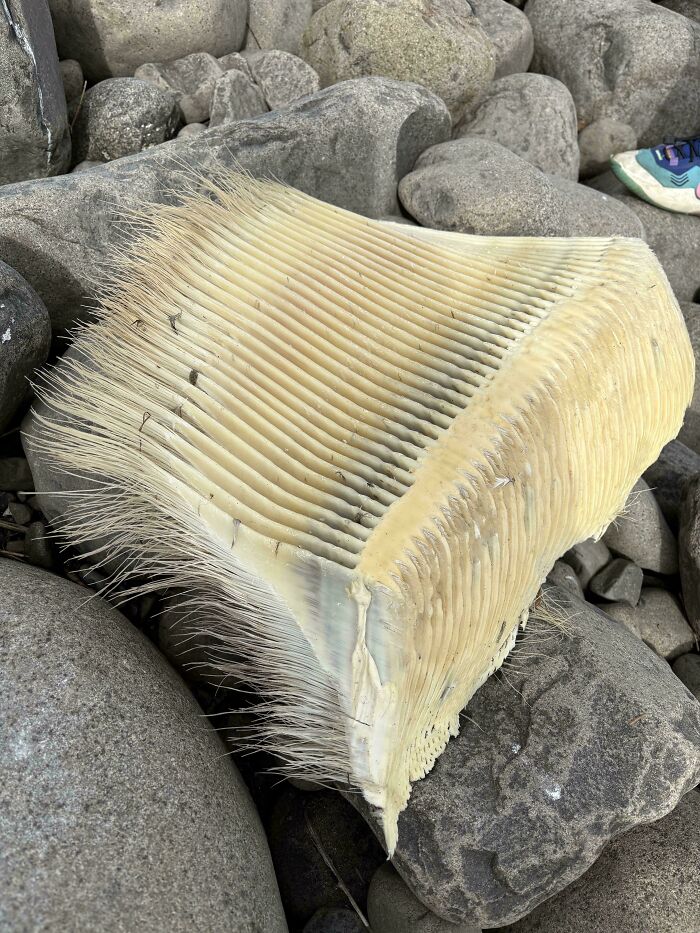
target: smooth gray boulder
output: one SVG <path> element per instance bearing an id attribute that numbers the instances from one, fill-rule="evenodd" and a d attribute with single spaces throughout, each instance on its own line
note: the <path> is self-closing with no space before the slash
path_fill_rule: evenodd
<path id="1" fill-rule="evenodd" d="M 509 74 L 526 72 L 533 56 L 534 42 L 531 25 L 524 13 L 503 0 L 469 0 L 469 4 L 485 32 L 494 45 L 496 58 L 495 79 Z"/>
<path id="2" fill-rule="evenodd" d="M 643 477 L 652 489 L 655 497 L 672 531 L 678 531 L 683 486 L 693 477 L 700 474 L 700 454 L 690 449 L 678 440 L 673 440 L 664 447 L 656 461 L 644 472 Z"/>
<path id="3" fill-rule="evenodd" d="M 602 117 L 585 127 L 578 136 L 578 144 L 580 155 L 580 178 L 585 179 L 607 171 L 610 167 L 610 157 L 615 154 L 631 150 L 636 147 L 636 131 L 629 124 L 606 117 Z"/>
<path id="4" fill-rule="evenodd" d="M 455 134 L 457 138 L 468 135 L 475 135 L 494 140 L 543 172 L 574 181 L 578 180 L 579 162 L 576 110 L 570 92 L 560 81 L 544 75 L 532 74 L 512 74 L 494 81 L 473 109 L 467 115 Z"/>
<path id="5" fill-rule="evenodd" d="M 131 76 L 142 63 L 157 61 L 169 62 L 195 52 L 208 52 L 215 56 L 238 50 L 244 41 L 248 8 L 247 0 L 170 0 L 166 3 L 134 0 L 49 0 L 60 57 L 77 59 L 91 82 L 114 76 Z"/>
<path id="6" fill-rule="evenodd" d="M 398 213 L 397 184 L 423 150 L 450 136 L 450 117 L 442 101 L 422 87 L 381 78 L 368 78 L 343 83 L 261 117 L 207 130 L 195 137 L 176 140 L 87 172 L 0 188 L 0 255 L 29 281 L 46 303 L 56 331 L 69 327 L 81 313 L 81 306 L 109 253 L 120 225 L 115 213 L 154 202 L 176 202 L 182 187 L 182 172 L 188 167 L 205 176 L 237 165 L 259 176 L 274 176 L 318 198 L 368 216 L 379 217 Z"/>
<path id="7" fill-rule="evenodd" d="M 697 134 L 700 124 L 700 96 L 686 91 L 700 83 L 700 24 L 676 14 L 648 0 L 530 0 L 524 8 L 533 28 L 535 47 L 532 69 L 558 78 L 568 87 L 574 98 L 581 128 L 605 116 L 633 125 L 639 146 L 654 146 L 667 135 L 682 136 Z"/>
<path id="8" fill-rule="evenodd" d="M 641 639 L 644 643 L 661 657 L 670 661 L 694 648 L 695 640 L 693 632 L 677 601 L 671 593 L 664 589 L 649 587 L 643 587 L 637 606 L 632 606 L 621 601 L 598 606 L 609 616 L 622 624 Z"/>
<path id="9" fill-rule="evenodd" d="M 495 141 L 476 136 L 465 137 L 438 145 L 423 153 L 412 172 L 399 183 L 399 194 L 405 210 L 422 225 L 452 231 L 485 235 L 549 236 L 643 236 L 643 230 L 636 216 L 617 202 L 572 181 L 546 175 Z"/>
<path id="10" fill-rule="evenodd" d="M 678 570 L 678 549 L 676 540 L 647 482 L 640 478 L 632 489 L 623 511 L 606 530 L 601 541 L 612 551 L 629 559 L 645 570 L 663 574 L 675 574 Z"/>
<path id="11" fill-rule="evenodd" d="M 248 0 L 248 26 L 245 44 L 246 50 L 281 50 L 298 54 L 302 35 L 312 15 L 312 0 Z"/>
<path id="12" fill-rule="evenodd" d="M 34 290 L 15 270 L 0 261 L 0 434 L 9 423 L 13 416 L 28 394 L 29 386 L 27 381 L 35 368 L 46 362 L 51 340 L 51 325 L 46 307 Z"/>
<path id="13" fill-rule="evenodd" d="M 560 588 L 552 589 L 553 608 L 565 621 L 568 634 L 531 619 L 502 674 L 490 677 L 465 709 L 459 736 L 451 740 L 427 777 L 414 783 L 408 806 L 400 815 L 398 845 L 392 862 L 425 907 L 447 920 L 490 928 L 514 922 L 583 875 L 611 839 L 638 825 L 664 817 L 700 778 L 700 706 L 667 665 L 626 629 Z M 357 807 L 364 807 L 356 794 L 349 798 Z"/>
<path id="14" fill-rule="evenodd" d="M 36 178 L 51 176 L 67 170 L 70 161 L 71 147 L 67 108 L 50 15 L 46 0 L 3 0 L 0 16 L 0 185 Z"/>
<path id="15" fill-rule="evenodd" d="M 264 832 L 248 791 L 215 731 L 207 724 L 189 690 L 152 645 L 123 616 L 95 597 L 87 601 L 85 589 L 44 571 L 6 560 L 0 561 L 0 849 L 0 927 L 4 930 L 148 930 L 152 933 L 218 929 L 286 933 L 286 925 Z"/>
<path id="16" fill-rule="evenodd" d="M 262 94 L 268 109 L 275 110 L 285 107 L 300 97 L 315 93 L 320 89 L 320 78 L 313 68 L 301 59 L 285 51 L 273 50 L 246 54 L 246 58 L 250 71 Z"/>
<path id="17" fill-rule="evenodd" d="M 527 917 L 506 929 L 508 933 L 641 933 L 689 933 L 700 929 L 700 903 L 700 793 L 694 790 L 687 794 L 669 815 L 650 825 L 640 826 L 611 843 L 589 871 L 558 895 L 543 904 Z"/>

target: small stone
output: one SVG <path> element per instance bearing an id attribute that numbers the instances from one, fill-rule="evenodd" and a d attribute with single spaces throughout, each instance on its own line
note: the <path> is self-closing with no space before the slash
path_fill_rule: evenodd
<path id="1" fill-rule="evenodd" d="M 696 933 L 700 913 L 700 793 L 694 790 L 684 796 L 671 813 L 657 822 L 637 827 L 609 844 L 594 865 L 579 879 L 559 894 L 538 907 L 528 916 L 507 928 L 507 933 L 660 933 Z"/>
<path id="2" fill-rule="evenodd" d="M 563 560 L 573 568 L 577 575 L 584 590 L 587 588 L 593 576 L 609 563 L 611 559 L 611 555 L 607 547 L 602 540 L 596 541 L 592 539 L 587 539 L 575 545 L 565 553 Z"/>
<path id="3" fill-rule="evenodd" d="M 224 73 L 222 77 L 216 82 L 211 108 L 211 115 L 209 126 L 213 127 L 254 117 L 268 110 L 265 100 L 258 86 L 241 71 L 233 69 Z"/>
<path id="4" fill-rule="evenodd" d="M 51 340 L 51 326 L 48 311 L 34 290 L 17 271 L 0 261 L 0 434 L 9 423 L 28 395 L 29 385 L 28 380 L 35 368 L 46 362 Z"/>
<path id="5" fill-rule="evenodd" d="M 84 160 L 75 165 L 71 171 L 71 173 L 77 173 L 89 171 L 104 164 L 102 161 Z"/>
<path id="6" fill-rule="evenodd" d="M 687 482 L 683 490 L 680 513 L 679 544 L 679 564 L 684 605 L 691 625 L 695 632 L 700 636 L 700 476 L 695 476 Z"/>
<path id="7" fill-rule="evenodd" d="M 468 5 L 448 0 L 334 0 L 314 14 L 303 36 L 300 54 L 318 73 L 323 86 L 362 76 L 381 75 L 418 83 L 435 93 L 444 101 L 455 122 L 461 118 L 467 106 L 480 96 L 490 83 L 495 73 L 494 47 Z"/>
<path id="8" fill-rule="evenodd" d="M 248 30 L 245 48 L 252 51 L 276 49 L 298 54 L 302 36 L 312 15 L 312 0 L 248 0 Z"/>
<path id="9" fill-rule="evenodd" d="M 320 78 L 313 68 L 301 59 L 287 52 L 276 50 L 249 54 L 246 59 L 254 79 L 260 89 L 269 110 L 278 110 L 299 98 L 317 92 L 320 88 Z"/>
<path id="10" fill-rule="evenodd" d="M 672 531 L 677 531 L 679 526 L 679 516 L 683 486 L 691 477 L 700 474 L 700 455 L 677 440 L 673 440 L 663 448 L 659 457 L 644 473 L 644 478 L 649 485 Z"/>
<path id="11" fill-rule="evenodd" d="M 592 578 L 589 584 L 590 591 L 595 595 L 611 601 L 624 603 L 630 606 L 636 606 L 640 598 L 644 577 L 642 569 L 634 563 L 623 558 L 617 558 L 612 561 Z"/>
<path id="12" fill-rule="evenodd" d="M 207 130 L 207 126 L 201 123 L 190 123 L 192 124 L 187 124 L 180 129 L 177 135 L 178 138 L 182 138 L 193 137 Z"/>
<path id="13" fill-rule="evenodd" d="M 335 908 L 322 908 L 314 914 L 312 918 L 304 925 L 302 933 L 368 933 L 367 928 L 357 913 L 349 909 Z"/>
<path id="14" fill-rule="evenodd" d="M 50 570 L 56 565 L 55 550 L 49 537 L 46 525 L 41 521 L 34 521 L 27 526 L 25 540 L 25 554 L 29 562 L 35 566 Z"/>
<path id="15" fill-rule="evenodd" d="M 136 70 L 135 77 L 153 84 L 162 89 L 167 89 L 173 92 L 180 107 L 185 123 L 203 122 L 209 119 L 216 82 L 220 79 L 224 72 L 218 61 L 210 54 L 202 51 L 165 64 L 153 63 L 144 64 Z"/>
<path id="16" fill-rule="evenodd" d="M 557 560 L 547 577 L 548 582 L 554 585 L 559 586 L 581 599 L 585 597 L 579 578 L 573 568 L 569 564 L 562 560 Z"/>
<path id="17" fill-rule="evenodd" d="M 378 868 L 372 878 L 367 901 L 368 918 L 372 933 L 481 933 L 481 928 L 472 924 L 462 923 L 455 924 L 439 917 L 428 909 L 411 891 L 391 863 L 387 862 Z"/>
<path id="18" fill-rule="evenodd" d="M 621 623 L 630 631 L 637 635 L 659 656 L 668 660 L 672 660 L 680 655 L 693 649 L 695 642 L 693 632 L 685 618 L 677 601 L 667 590 L 646 587 L 642 589 L 638 605 L 634 607 L 621 603 L 602 604 L 598 607 L 613 619 Z"/>
<path id="19" fill-rule="evenodd" d="M 73 59 L 65 59 L 59 62 L 59 66 L 66 100 L 68 104 L 83 94 L 84 85 L 84 76 L 79 62 Z"/>
<path id="20" fill-rule="evenodd" d="M 672 666 L 673 671 L 696 698 L 700 701 L 700 654 L 694 653 L 688 653 L 680 656 L 675 660 Z"/>
<path id="21" fill-rule="evenodd" d="M 8 505 L 9 512 L 12 518 L 17 525 L 26 525 L 31 521 L 32 515 L 32 509 L 27 505 L 20 502 L 11 501 Z"/>
<path id="22" fill-rule="evenodd" d="M 92 82 L 115 76 L 131 76 L 142 63 L 157 61 L 169 62 L 199 51 L 222 55 L 241 48 L 246 33 L 247 0 L 173 0 L 150 2 L 139 0 L 49 0 L 59 50 L 62 58 L 72 58 L 80 62 L 87 78 Z"/>
<path id="23" fill-rule="evenodd" d="M 580 178 L 589 178 L 609 169 L 612 155 L 636 148 L 636 131 L 628 124 L 605 116 L 587 125 L 580 133 L 578 137 L 578 143 L 580 154 Z"/>
<path id="24" fill-rule="evenodd" d="M 137 153 L 172 138 L 180 125 L 180 115 L 175 95 L 148 82 L 133 78 L 115 78 L 100 82 L 86 92 L 74 129 L 74 155 L 77 161 L 108 161 Z"/>
<path id="25" fill-rule="evenodd" d="M 534 45 L 532 30 L 527 16 L 504 0 L 469 0 L 469 4 L 487 35 L 494 45 L 496 58 L 496 67 L 495 78 L 497 79 L 509 74 L 527 72 L 533 55 Z"/>
<path id="26" fill-rule="evenodd" d="M 543 172 L 574 181 L 578 179 L 579 163 L 576 112 L 572 96 L 566 87 L 555 79 L 540 74 L 513 74 L 495 81 L 466 116 L 456 132 L 456 137 L 474 135 L 494 140 Z"/>
<path id="27" fill-rule="evenodd" d="M 602 540 L 612 552 L 624 556 L 645 570 L 663 574 L 674 574 L 678 572 L 678 549 L 675 537 L 670 529 L 652 490 L 644 479 L 639 479 L 632 490 L 622 513 L 616 518 L 603 535 Z"/>
<path id="28" fill-rule="evenodd" d="M 224 56 L 219 57 L 217 61 L 224 72 L 233 69 L 242 71 L 251 78 L 252 74 L 247 59 L 242 53 L 234 52 Z"/>
<path id="29" fill-rule="evenodd" d="M 0 459 L 0 491 L 4 491 L 17 492 L 23 490 L 34 490 L 34 481 L 27 460 L 22 457 L 10 457 Z"/>

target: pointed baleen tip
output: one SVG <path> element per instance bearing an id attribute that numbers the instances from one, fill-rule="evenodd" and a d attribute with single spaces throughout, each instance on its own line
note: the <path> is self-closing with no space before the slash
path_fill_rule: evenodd
<path id="1" fill-rule="evenodd" d="M 258 745 L 276 751 L 285 772 L 357 789 L 379 813 L 388 851 L 396 849 L 398 819 L 414 782 L 428 773 L 459 725 L 460 710 L 507 655 L 544 577 L 562 552 L 612 522 L 637 479 L 679 429 L 693 390 L 693 354 L 679 309 L 659 264 L 644 243 L 623 239 L 485 238 L 381 224 L 275 183 L 235 173 L 213 179 L 183 176 L 182 203 L 132 212 L 101 288 L 98 320 L 80 327 L 68 362 L 47 372 L 37 391 L 46 406 L 36 417 L 33 445 L 69 474 L 90 477 L 90 490 L 75 493 L 61 525 L 69 542 L 109 537 L 102 560 L 120 561 L 119 582 L 133 577 L 132 591 L 179 586 L 197 601 L 208 633 L 219 646 L 217 666 L 224 681 L 248 684 L 262 699 Z"/>

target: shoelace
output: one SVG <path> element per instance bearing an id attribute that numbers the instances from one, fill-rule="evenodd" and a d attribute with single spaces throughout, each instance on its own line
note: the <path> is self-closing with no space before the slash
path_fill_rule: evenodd
<path id="1" fill-rule="evenodd" d="M 693 162 L 700 161 L 700 137 L 688 139 L 686 138 L 670 138 L 664 139 L 663 148 L 666 157 L 669 161 L 675 156 L 680 160 L 687 160 Z"/>

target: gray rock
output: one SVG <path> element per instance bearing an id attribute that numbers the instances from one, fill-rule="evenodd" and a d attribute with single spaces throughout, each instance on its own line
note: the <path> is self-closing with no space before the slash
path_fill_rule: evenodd
<path id="1" fill-rule="evenodd" d="M 575 545 L 565 553 L 563 560 L 573 568 L 584 590 L 588 587 L 591 579 L 604 567 L 611 561 L 611 555 L 605 543 L 601 540 L 587 539 Z"/>
<path id="2" fill-rule="evenodd" d="M 69 104 L 83 93 L 84 83 L 84 76 L 79 62 L 73 59 L 66 59 L 59 62 L 59 67 L 66 100 Z"/>
<path id="3" fill-rule="evenodd" d="M 13 492 L 24 491 L 30 491 L 34 489 L 33 477 L 29 467 L 28 461 L 23 457 L 8 457 L 0 459 L 0 491 L 9 491 Z"/>
<path id="4" fill-rule="evenodd" d="M 629 933 L 640 930 L 644 933 L 694 933 L 699 929 L 700 895 L 697 880 L 700 875 L 700 793 L 691 790 L 668 816 L 650 825 L 640 826 L 611 843 L 590 870 L 564 891 L 538 908 L 526 918 L 507 928 L 509 933 Z"/>
<path id="5" fill-rule="evenodd" d="M 495 56 L 494 47 L 468 5 L 456 0 L 332 0 L 313 15 L 303 37 L 299 54 L 318 72 L 323 87 L 350 78 L 372 75 L 382 75 L 402 80 L 416 81 L 443 99 L 455 121 L 461 118 L 467 106 L 480 96 L 492 80 L 495 72 Z"/>
<path id="6" fill-rule="evenodd" d="M 268 111 L 268 107 L 261 91 L 257 84 L 242 71 L 233 69 L 224 73 L 216 82 L 211 107 L 209 126 L 213 127 L 257 116 Z"/>
<path id="7" fill-rule="evenodd" d="M 657 0 L 660 6 L 687 17 L 700 23 L 700 5 L 697 0 Z"/>
<path id="8" fill-rule="evenodd" d="M 184 126 L 179 130 L 177 135 L 178 139 L 196 136 L 207 130 L 207 125 L 200 123 L 191 123 Z"/>
<path id="9" fill-rule="evenodd" d="M 123 211 L 151 202 L 170 202 L 178 198 L 185 165 L 195 173 L 213 173 L 239 165 L 259 176 L 271 175 L 321 199 L 368 216 L 384 216 L 398 213 L 397 182 L 411 167 L 422 150 L 448 137 L 451 120 L 442 102 L 421 87 L 378 77 L 344 83 L 260 118 L 210 129 L 196 137 L 166 144 L 88 172 L 0 188 L 0 254 L 29 281 L 46 303 L 56 331 L 71 326 L 110 252 L 119 225 L 112 211 L 104 210 L 105 203 Z"/>
<path id="10" fill-rule="evenodd" d="M 673 671 L 695 697 L 700 701 L 700 654 L 694 653 L 688 653 L 680 656 L 675 660 L 672 666 Z"/>
<path id="11" fill-rule="evenodd" d="M 696 380 L 693 397 L 690 405 L 685 414 L 684 422 L 678 437 L 680 441 L 693 450 L 700 453 L 700 376 Z M 700 373 L 700 304 L 688 302 L 681 302 L 680 305 L 688 331 L 695 358 L 696 373 Z"/>
<path id="12" fill-rule="evenodd" d="M 504 0 L 469 0 L 469 4 L 484 30 L 494 45 L 496 58 L 496 78 L 515 73 L 526 72 L 533 56 L 534 44 L 532 29 L 527 16 Z"/>
<path id="13" fill-rule="evenodd" d="M 180 111 L 174 93 L 159 88 L 148 82 L 134 78 L 113 78 L 97 83 L 86 92 L 74 127 L 74 158 L 78 161 L 109 161 L 131 155 L 170 139 L 175 135 L 181 123 Z"/>
<path id="14" fill-rule="evenodd" d="M 367 928 L 357 913 L 349 909 L 335 908 L 323 908 L 316 912 L 304 927 L 302 933 L 367 933 Z"/>
<path id="15" fill-rule="evenodd" d="M 673 440 L 663 448 L 657 461 L 645 471 L 644 478 L 652 489 L 655 497 L 672 531 L 677 531 L 679 526 L 679 515 L 683 485 L 692 477 L 700 473 L 700 455 L 677 440 Z"/>
<path id="16" fill-rule="evenodd" d="M 663 817 L 700 778 L 700 707 L 666 664 L 623 627 L 561 589 L 553 589 L 554 610 L 568 620 L 568 636 L 532 619 L 512 654 L 506 677 L 493 676 L 483 685 L 466 708 L 459 737 L 452 739 L 428 776 L 414 784 L 407 809 L 399 816 L 399 838 L 393 864 L 424 905 L 445 919 L 488 927 L 511 923 L 571 883 L 593 863 L 609 840 L 639 824 Z M 361 808 L 356 794 L 350 799 Z"/>
<path id="17" fill-rule="evenodd" d="M 126 619 L 96 598 L 86 601 L 84 589 L 53 575 L 7 560 L 0 562 L 0 618 L 3 634 L 0 656 L 0 770 L 0 886 L 3 891 L 0 924 L 6 930 L 146 929 L 159 933 L 199 929 L 260 930 L 283 933 L 287 930 L 263 831 L 247 790 L 215 732 L 206 723 L 190 692 L 153 647 Z"/>
<path id="18" fill-rule="evenodd" d="M 215 87 L 224 72 L 220 64 L 212 55 L 205 52 L 198 52 L 165 64 L 150 62 L 142 65 L 135 71 L 135 77 L 174 94 L 181 110 L 185 123 L 203 122 L 209 119 Z"/>
<path id="19" fill-rule="evenodd" d="M 561 82 L 547 76 L 535 74 L 513 74 L 495 81 L 458 128 L 456 136 L 475 135 L 492 139 L 544 172 L 574 181 L 578 179 L 579 161 L 576 112 L 571 94 Z"/>
<path id="20" fill-rule="evenodd" d="M 609 160 L 612 155 L 636 148 L 636 131 L 628 124 L 612 118 L 603 117 L 587 125 L 579 134 L 578 141 L 580 156 L 580 177 L 584 179 L 592 177 L 609 169 Z"/>
<path id="21" fill-rule="evenodd" d="M 700 57 L 697 52 L 700 35 L 700 25 L 677 15 L 647 0 L 548 0 L 529 0 L 525 9 L 533 28 L 535 47 L 532 69 L 558 78 L 568 87 L 574 98 L 581 128 L 605 116 L 630 124 L 635 129 L 639 146 L 655 145 L 665 135 L 685 136 L 696 132 L 700 126 L 700 97 L 684 90 L 700 83 Z"/>
<path id="22" fill-rule="evenodd" d="M 589 185 L 602 192 L 608 194 L 634 212 L 643 226 L 645 239 L 656 254 L 665 270 L 677 299 L 682 302 L 691 302 L 700 288 L 700 264 L 696 262 L 700 249 L 700 227 L 696 217 L 666 211 L 638 198 L 628 191 L 610 171 L 589 181 Z"/>
<path id="23" fill-rule="evenodd" d="M 46 362 L 51 340 L 51 329 L 49 316 L 45 306 L 31 286 L 12 268 L 0 261 L 0 434 L 9 423 L 17 410 L 27 396 L 29 387 L 27 380 L 35 368 Z"/>
<path id="24" fill-rule="evenodd" d="M 298 54 L 302 35 L 312 15 L 312 0 L 248 0 L 249 9 L 248 16 L 248 29 L 245 48 L 254 51 L 262 49 L 278 49 Z"/>
<path id="25" fill-rule="evenodd" d="M 224 56 L 220 56 L 217 60 L 220 66 L 224 72 L 233 69 L 242 71 L 251 78 L 253 76 L 248 63 L 246 55 L 255 53 L 247 53 L 245 55 L 238 52 L 233 52 Z"/>
<path id="26" fill-rule="evenodd" d="M 87 78 L 92 82 L 113 76 L 131 76 L 144 62 L 176 60 L 194 52 L 205 51 L 217 56 L 239 49 L 243 42 L 246 28 L 247 0 L 170 0 L 166 3 L 145 3 L 141 0 L 121 0 L 117 4 L 111 0 L 49 0 L 56 34 L 56 40 L 61 58 L 74 58 L 80 62 Z"/>
<path id="27" fill-rule="evenodd" d="M 50 570 L 56 565 L 55 548 L 46 525 L 43 521 L 34 521 L 29 524 L 26 529 L 24 553 L 27 559 L 32 565 Z"/>
<path id="28" fill-rule="evenodd" d="M 416 897 L 390 863 L 386 862 L 377 869 L 371 881 L 367 902 L 368 918 L 372 933 L 480 933 L 481 928 L 468 923 L 454 924 L 435 915 Z"/>
<path id="29" fill-rule="evenodd" d="M 700 636 L 700 476 L 695 476 L 688 481 L 683 488 L 680 511 L 679 544 L 679 563 L 683 598 L 687 616 L 694 631 Z"/>
<path id="30" fill-rule="evenodd" d="M 3 0 L 0 29 L 0 185 L 28 179 L 50 176 L 65 171 L 70 160 L 71 147 L 66 104 L 50 15 L 46 0 Z"/>
<path id="31" fill-rule="evenodd" d="M 82 172 L 89 171 L 104 164 L 102 161 L 82 160 L 84 161 L 79 162 L 72 168 L 71 173 L 78 173 Z"/>
<path id="32" fill-rule="evenodd" d="M 637 218 L 611 198 L 606 198 L 577 183 L 546 175 L 493 140 L 472 136 L 465 137 L 436 146 L 423 153 L 412 172 L 400 182 L 399 193 L 403 206 L 421 225 L 445 230 L 486 235 L 548 236 L 642 236 L 642 228 Z"/>
<path id="33" fill-rule="evenodd" d="M 320 80 L 313 68 L 301 59 L 285 51 L 274 50 L 249 54 L 246 59 L 254 79 L 261 91 L 268 109 L 276 110 L 288 105 L 293 101 L 305 95 L 316 93 L 320 88 Z"/>
<path id="34" fill-rule="evenodd" d="M 572 594 L 583 600 L 584 594 L 579 578 L 573 568 L 569 564 L 562 560 L 557 560 L 547 577 L 547 581 L 553 585 L 561 587 L 569 591 Z"/>
<path id="35" fill-rule="evenodd" d="M 27 525 L 30 521 L 32 517 L 32 509 L 24 503 L 12 501 L 8 505 L 8 510 L 15 523 L 19 525 Z"/>
<path id="36" fill-rule="evenodd" d="M 603 543 L 612 551 L 629 559 L 645 570 L 663 574 L 673 574 L 678 572 L 678 550 L 676 540 L 648 484 L 644 479 L 640 479 L 633 487 L 623 511 L 608 528 L 602 538 Z"/>
<path id="37" fill-rule="evenodd" d="M 668 591 L 657 588 L 646 587 L 641 590 L 641 595 L 637 606 L 632 607 L 623 603 L 612 603 L 599 606 L 611 618 L 621 623 L 661 657 L 670 660 L 693 649 L 695 642 L 693 632 L 681 610 L 677 601 Z"/>
<path id="38" fill-rule="evenodd" d="M 644 576 L 642 569 L 634 563 L 623 558 L 616 558 L 592 578 L 589 585 L 590 592 L 604 599 L 615 602 L 624 603 L 632 607 L 636 606 L 640 598 Z"/>

